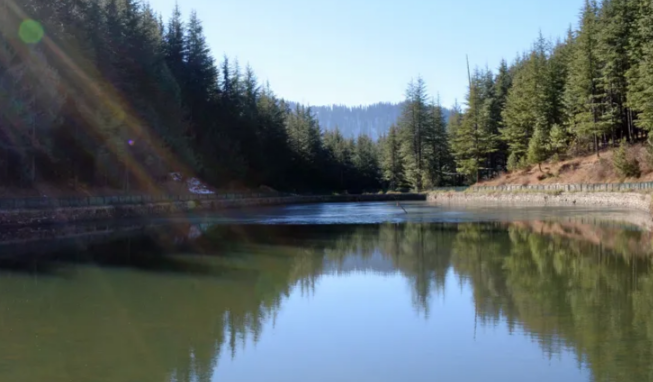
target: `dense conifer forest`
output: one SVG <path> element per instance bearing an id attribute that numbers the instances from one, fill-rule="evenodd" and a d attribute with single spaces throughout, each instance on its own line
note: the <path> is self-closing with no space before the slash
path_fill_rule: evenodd
<path id="1" fill-rule="evenodd" d="M 505 61 L 496 69 L 472 69 L 466 100 L 447 109 L 440 105 L 419 76 L 408 85 L 400 112 L 389 130 L 378 137 L 362 128 L 357 136 L 332 127 L 323 128 L 311 107 L 287 102 L 276 95 L 269 84 L 259 81 L 250 66 L 241 66 L 235 58 L 212 56 L 198 14 L 182 15 L 178 9 L 166 19 L 146 3 L 135 0 L 1 0 L 0 9 L 0 179 L 3 186 L 30 187 L 42 181 L 73 189 L 80 187 L 106 187 L 128 191 L 154 189 L 173 172 L 199 177 L 216 188 L 254 188 L 264 185 L 281 190 L 304 192 L 357 192 L 384 189 L 417 189 L 468 183 L 547 160 L 589 152 L 599 155 L 602 148 L 645 139 L 653 124 L 653 5 L 648 0 L 587 0 L 581 12 L 578 30 L 570 29 L 565 37 L 552 42 L 540 36 L 529 49 L 511 62 Z"/>

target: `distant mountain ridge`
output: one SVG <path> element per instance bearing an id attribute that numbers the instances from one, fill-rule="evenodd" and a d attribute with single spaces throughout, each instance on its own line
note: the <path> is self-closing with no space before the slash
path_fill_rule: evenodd
<path id="1" fill-rule="evenodd" d="M 397 103 L 381 102 L 375 104 L 363 106 L 330 105 L 328 106 L 311 106 L 311 109 L 317 118 L 321 127 L 325 130 L 333 130 L 337 127 L 346 138 L 354 138 L 362 134 L 367 135 L 376 141 L 384 134 L 389 131 L 390 126 L 397 121 L 401 113 L 403 103 Z M 448 120 L 449 114 L 449 110 L 445 108 L 445 116 Z M 294 108 L 297 103 L 290 103 L 290 106 Z"/>

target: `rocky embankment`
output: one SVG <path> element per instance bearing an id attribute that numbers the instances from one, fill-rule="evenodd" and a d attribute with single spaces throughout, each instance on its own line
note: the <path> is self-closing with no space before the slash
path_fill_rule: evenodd
<path id="1" fill-rule="evenodd" d="M 230 208 L 236 208 L 279 205 L 344 202 L 425 200 L 427 196 L 420 194 L 373 194 L 369 195 L 325 195 L 303 196 L 265 197 L 260 198 L 221 200 L 203 200 L 183 202 L 149 203 L 128 205 L 74 207 L 57 208 L 0 210 L 0 227 L 16 227 L 68 223 L 99 220 L 141 218 L 172 216 L 182 214 L 207 212 Z"/>
<path id="2" fill-rule="evenodd" d="M 651 213 L 651 205 L 652 199 L 650 195 L 641 193 L 581 192 L 561 192 L 557 193 L 535 192 L 435 192 L 428 195 L 427 201 L 435 204 L 460 205 L 495 205 L 541 207 L 546 206 L 580 206 L 600 208 L 618 208 L 629 209 Z"/>

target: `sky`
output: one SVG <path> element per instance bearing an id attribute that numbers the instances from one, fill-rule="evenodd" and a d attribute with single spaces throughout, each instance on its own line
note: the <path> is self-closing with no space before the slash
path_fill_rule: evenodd
<path id="1" fill-rule="evenodd" d="M 220 62 L 225 55 L 243 65 L 250 64 L 261 82 L 269 81 L 272 91 L 285 99 L 317 106 L 334 104 L 365 105 L 381 102 L 398 102 L 403 99 L 408 82 L 419 75 L 426 81 L 430 95 L 439 97 L 445 107 L 464 100 L 467 83 L 466 54 L 471 66 L 495 69 L 503 58 L 512 61 L 517 55 L 530 47 L 540 32 L 547 38 L 563 37 L 570 25 L 576 26 L 583 0 L 290 0 L 178 0 L 185 18 L 195 9 L 203 21 L 206 37 L 216 61 Z M 151 5 L 167 19 L 171 13 L 176 0 L 150 0 Z"/>

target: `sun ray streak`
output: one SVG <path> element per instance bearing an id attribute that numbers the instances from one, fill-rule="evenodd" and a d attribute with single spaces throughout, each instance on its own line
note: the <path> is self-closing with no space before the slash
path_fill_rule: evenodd
<path id="1" fill-rule="evenodd" d="M 167 146 L 154 130 L 142 120 L 116 88 L 99 74 L 99 70 L 92 65 L 81 64 L 75 60 L 83 55 L 78 54 L 79 48 L 65 42 L 57 40 L 45 33 L 38 44 L 62 77 L 59 93 L 74 98 L 75 105 L 82 117 L 81 125 L 85 127 L 87 135 L 110 156 L 115 157 L 129 177 L 136 181 L 135 188 L 152 192 L 164 192 L 145 167 L 130 150 L 129 140 L 146 141 L 147 148 L 164 161 L 166 168 L 188 174 L 192 173 L 191 169 L 171 153 Z M 28 62 L 30 51 L 18 38 L 9 39 L 11 47 L 16 53 L 19 61 Z M 12 0 L 5 0 L 11 17 L 15 20 L 29 20 L 30 16 Z M 113 139 L 108 139 L 105 128 L 108 124 L 113 125 L 119 132 Z M 20 138 L 9 129 L 3 128 L 13 142 L 17 143 Z M 102 163 L 100 169 L 106 173 L 113 169 Z M 0 59 L 7 60 L 1 54 Z"/>

